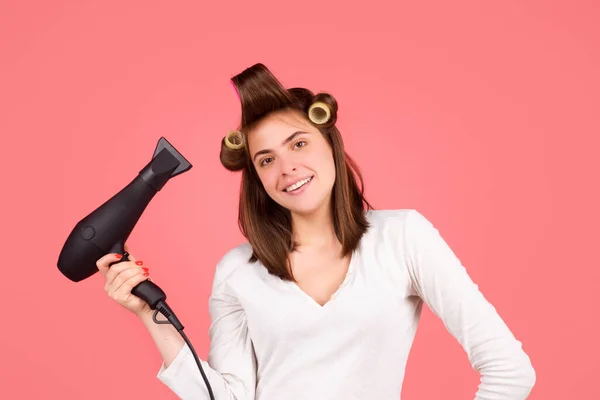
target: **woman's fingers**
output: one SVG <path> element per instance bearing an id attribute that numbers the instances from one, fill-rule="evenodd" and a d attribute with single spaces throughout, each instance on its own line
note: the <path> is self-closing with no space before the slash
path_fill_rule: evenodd
<path id="1" fill-rule="evenodd" d="M 137 270 L 128 270 L 121 272 L 115 281 L 115 285 L 109 287 L 108 295 L 115 300 L 124 305 L 132 296 L 131 291 L 135 287 L 141 282 L 147 279 L 148 275 L 148 272 L 136 269 Z"/>
<path id="2" fill-rule="evenodd" d="M 122 260 L 122 254 L 109 253 L 97 260 L 96 265 L 99 271 L 106 277 L 111 268 L 110 264 Z M 130 247 L 125 243 L 124 249 L 128 254 L 128 261 L 135 262 L 138 260 L 130 253 Z"/>
<path id="3" fill-rule="evenodd" d="M 148 272 L 140 273 L 135 274 L 128 279 L 121 285 L 117 291 L 122 298 L 122 301 L 128 301 L 131 296 L 131 292 L 133 288 L 143 281 L 148 279 Z"/>
<path id="4" fill-rule="evenodd" d="M 122 259 L 121 255 L 116 254 L 112 253 L 109 253 L 97 260 L 96 265 L 99 271 L 105 276 L 107 275 L 110 269 L 109 264 L 115 262 L 119 261 Z"/>
<path id="5" fill-rule="evenodd" d="M 120 290 L 123 285 L 131 278 L 137 275 L 141 275 L 148 274 L 148 269 L 141 267 L 136 266 L 125 269 L 116 275 L 116 276 L 110 284 L 107 284 L 108 291 L 116 291 Z"/>

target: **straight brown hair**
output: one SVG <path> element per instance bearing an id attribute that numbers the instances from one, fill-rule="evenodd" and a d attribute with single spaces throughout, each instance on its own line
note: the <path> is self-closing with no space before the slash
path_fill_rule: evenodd
<path id="1" fill-rule="evenodd" d="M 281 206 L 269 197 L 260 180 L 249 155 L 246 136 L 259 121 L 269 114 L 278 111 L 293 110 L 301 113 L 310 121 L 308 115 L 310 106 L 317 102 L 322 102 L 329 106 L 329 119 L 319 124 L 311 123 L 316 126 L 332 148 L 336 174 L 331 201 L 331 208 L 336 235 L 342 246 L 342 257 L 349 255 L 357 248 L 362 237 L 369 227 L 365 211 L 373 208 L 364 196 L 364 183 L 359 169 L 354 161 L 345 151 L 341 134 L 335 125 L 337 118 L 338 104 L 334 97 L 327 93 L 313 94 L 310 90 L 303 88 L 286 89 L 264 64 L 258 63 L 246 69 L 232 78 L 232 82 L 239 96 L 241 103 L 241 123 L 234 135 L 225 136 L 221 142 L 220 160 L 223 166 L 230 171 L 242 171 L 242 176 L 238 220 L 239 228 L 250 244 L 253 251 L 249 261 L 253 262 L 260 261 L 270 273 L 284 280 L 295 281 L 289 262 L 289 254 L 296 249 L 297 244 L 292 241 L 292 221 L 290 211 Z M 227 146 L 227 140 L 239 146 Z"/>

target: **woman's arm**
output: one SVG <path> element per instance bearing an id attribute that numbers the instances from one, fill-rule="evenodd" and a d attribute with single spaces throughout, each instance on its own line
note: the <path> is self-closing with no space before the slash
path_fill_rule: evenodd
<path id="1" fill-rule="evenodd" d="M 404 237 L 405 259 L 413 284 L 414 289 L 434 313 L 441 319 L 448 330 L 460 343 L 467 354 L 472 367 L 480 373 L 481 377 L 479 388 L 475 396 L 475 400 L 520 400 L 528 397 L 535 383 L 536 375 L 528 355 L 523 351 L 521 342 L 517 340 L 491 304 L 485 298 L 476 285 L 470 278 L 466 270 L 431 222 L 416 210 L 411 210 L 406 216 Z"/>
<path id="2" fill-rule="evenodd" d="M 143 312 L 139 317 L 149 332 L 163 360 L 163 364 L 166 369 L 170 365 L 182 348 L 185 343 L 182 337 L 176 329 L 170 324 L 158 324 L 153 321 L 153 310 L 148 309 L 148 311 Z M 160 315 L 159 319 L 164 319 L 164 317 Z"/>
<path id="3" fill-rule="evenodd" d="M 248 331 L 246 315 L 227 282 L 228 277 L 236 265 L 236 259 L 226 255 L 217 266 L 209 304 L 211 323 L 209 334 L 211 342 L 207 361 L 199 360 L 210 384 L 215 399 L 254 400 L 256 380 L 256 364 L 253 347 Z M 180 399 L 209 400 L 208 390 L 191 351 L 179 333 L 170 325 L 155 324 L 152 320 L 152 314 L 141 317 L 148 329 L 164 361 L 157 375 L 158 379 L 173 391 Z"/>

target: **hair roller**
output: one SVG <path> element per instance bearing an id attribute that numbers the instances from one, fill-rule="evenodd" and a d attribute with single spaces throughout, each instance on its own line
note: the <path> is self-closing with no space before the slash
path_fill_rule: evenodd
<path id="1" fill-rule="evenodd" d="M 220 161 L 225 168 L 231 171 L 238 171 L 243 169 L 246 164 L 245 140 L 243 134 L 239 131 L 235 130 L 229 132 L 221 141 Z"/>
<path id="2" fill-rule="evenodd" d="M 319 93 L 313 97 L 311 106 L 307 109 L 308 116 L 312 123 L 320 127 L 327 128 L 334 125 L 337 119 L 337 103 L 334 97 L 327 93 Z"/>
<path id="3" fill-rule="evenodd" d="M 224 139 L 225 144 L 229 149 L 234 150 L 242 149 L 244 146 L 244 138 L 242 133 L 238 130 L 233 130 L 228 133 Z"/>
<path id="4" fill-rule="evenodd" d="M 330 108 L 327 104 L 323 102 L 317 101 L 310 106 L 308 110 L 308 115 L 310 119 L 313 123 L 317 125 L 321 125 L 325 123 L 329 120 L 331 116 L 331 112 Z"/>

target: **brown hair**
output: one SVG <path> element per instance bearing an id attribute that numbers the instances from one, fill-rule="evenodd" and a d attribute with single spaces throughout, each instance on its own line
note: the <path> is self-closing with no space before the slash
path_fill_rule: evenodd
<path id="1" fill-rule="evenodd" d="M 347 256 L 357 248 L 362 237 L 369 227 L 364 211 L 372 208 L 365 198 L 363 181 L 359 168 L 345 151 L 341 135 L 335 125 L 337 118 L 338 105 L 334 97 L 327 93 L 313 94 L 310 90 L 303 88 L 286 89 L 263 64 L 259 63 L 246 69 L 231 79 L 238 93 L 241 103 L 241 124 L 231 142 L 239 146 L 227 146 L 227 135 L 221 142 L 220 160 L 223 166 L 230 171 L 242 171 L 242 176 L 238 223 L 241 231 L 248 240 L 253 250 L 250 262 L 260 261 L 270 273 L 285 280 L 294 280 L 289 263 L 288 254 L 297 248 L 292 239 L 292 224 L 290 212 L 270 198 L 260 180 L 248 152 L 246 136 L 255 124 L 272 112 L 286 110 L 294 110 L 303 113 L 308 118 L 309 107 L 317 102 L 325 103 L 329 109 L 329 118 L 322 124 L 313 123 L 325 137 L 333 151 L 336 174 L 331 203 L 335 232 L 343 247 L 341 256 Z M 310 111 L 316 114 L 323 113 L 322 107 Z"/>

